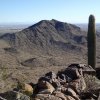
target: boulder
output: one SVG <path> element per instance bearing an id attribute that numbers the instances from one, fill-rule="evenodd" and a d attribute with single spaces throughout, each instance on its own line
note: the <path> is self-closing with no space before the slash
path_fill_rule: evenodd
<path id="1" fill-rule="evenodd" d="M 56 74 L 52 71 L 47 73 L 44 75 L 50 79 L 56 79 L 57 78 Z"/>
<path id="2" fill-rule="evenodd" d="M 70 87 L 78 94 L 84 90 L 85 90 L 86 86 L 86 85 L 85 81 L 83 77 L 80 78 L 75 80 L 73 80 L 73 81 L 69 83 L 69 87 Z"/>
<path id="3" fill-rule="evenodd" d="M 64 94 L 69 95 L 72 97 L 76 100 L 80 100 L 79 97 L 73 89 L 69 88 L 67 88 L 66 93 Z"/>
<path id="4" fill-rule="evenodd" d="M 44 80 L 49 82 L 50 83 L 56 88 L 60 86 L 60 83 L 58 79 L 57 80 L 57 76 L 54 72 L 50 72 L 46 74 L 45 75 L 45 76 L 40 78 L 39 80 Z"/>
<path id="5" fill-rule="evenodd" d="M 61 85 L 62 85 L 66 84 L 67 80 L 66 79 L 66 75 L 62 73 L 58 73 L 58 77 L 57 77 Z"/>
<path id="6" fill-rule="evenodd" d="M 64 70 L 60 71 L 59 71 L 57 75 L 59 75 L 57 76 L 61 78 L 61 79 L 66 81 L 67 82 L 72 82 L 70 81 L 75 80 L 83 76 L 82 69 L 81 67 L 77 67 L 77 66 L 73 64 L 69 66 L 67 66 L 69 67 Z"/>
<path id="7" fill-rule="evenodd" d="M 74 75 L 73 74 L 76 76 L 76 79 L 83 76 L 83 69 L 81 65 L 79 64 L 71 64 L 71 66 L 70 64 L 66 70 L 72 70 L 73 73 L 70 74 Z"/>
<path id="8" fill-rule="evenodd" d="M 18 86 L 17 87 L 19 91 L 29 96 L 31 96 L 33 93 L 33 89 L 31 85 L 26 83 L 18 82 Z"/>
<path id="9" fill-rule="evenodd" d="M 96 70 L 95 70 L 89 65 L 83 64 L 79 64 L 75 63 L 70 65 L 69 64 L 68 68 L 74 68 L 81 69 L 83 74 L 85 74 L 96 75 Z"/>
<path id="10" fill-rule="evenodd" d="M 53 84 L 51 84 L 47 81 L 43 80 L 39 80 L 38 85 L 37 83 L 39 91 L 39 92 L 43 92 L 48 94 L 49 92 L 50 94 L 56 89 L 51 85 Z"/>
<path id="11" fill-rule="evenodd" d="M 96 75 L 96 71 L 89 65 L 84 64 L 80 64 L 78 65 L 82 68 L 83 74 L 85 74 Z"/>

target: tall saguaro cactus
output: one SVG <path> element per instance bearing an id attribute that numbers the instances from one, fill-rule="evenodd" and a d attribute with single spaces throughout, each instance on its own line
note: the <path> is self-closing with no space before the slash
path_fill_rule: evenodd
<path id="1" fill-rule="evenodd" d="M 92 15 L 89 16 L 88 30 L 88 37 L 87 35 L 88 39 L 87 37 L 88 41 L 88 65 L 89 65 L 93 67 L 95 70 L 96 64 L 96 36 L 95 23 L 95 17 Z"/>

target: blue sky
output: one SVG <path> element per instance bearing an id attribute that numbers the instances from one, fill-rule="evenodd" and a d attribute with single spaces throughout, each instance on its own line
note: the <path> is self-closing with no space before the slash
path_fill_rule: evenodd
<path id="1" fill-rule="evenodd" d="M 38 21 L 46 19 L 47 20 L 55 19 L 66 22 L 71 23 L 87 23 L 88 21 L 88 17 L 91 13 L 92 14 L 96 17 L 96 22 L 99 23 L 100 23 L 100 0 L 0 0 L 0 23 L 17 23 L 15 22 L 24 23 L 29 23 L 38 22 Z"/>

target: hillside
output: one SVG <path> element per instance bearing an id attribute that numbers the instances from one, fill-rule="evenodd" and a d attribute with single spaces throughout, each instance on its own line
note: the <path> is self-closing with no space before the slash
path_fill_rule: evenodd
<path id="1" fill-rule="evenodd" d="M 18 48 L 23 48 L 24 44 L 27 48 L 28 45 L 34 45 L 32 46 L 33 48 L 35 44 L 36 46 L 43 47 L 47 47 L 49 46 L 50 48 L 52 44 L 52 48 L 54 45 L 59 45 L 60 48 L 60 45 L 65 48 L 66 48 L 66 44 L 68 46 L 70 43 L 70 46 L 75 46 L 73 45 L 77 46 L 74 44 L 82 44 L 86 43 L 86 39 L 82 33 L 81 29 L 78 27 L 77 26 L 65 23 L 54 20 L 49 21 L 45 20 L 43 20 L 36 24 L 25 29 L 20 32 L 12 34 L 6 34 L 2 36 L 1 35 L 1 39 L 3 39 L 9 42 L 10 45 L 15 47 Z"/>
<path id="2" fill-rule="evenodd" d="M 17 33 L 9 34 L 9 33 L 4 35 L 0 37 L 0 41 L 4 41 L 8 45 L 6 48 L 6 46 L 2 48 L 4 52 L 6 52 L 9 56 L 9 54 L 12 55 L 17 56 L 18 54 L 18 60 L 22 54 L 22 53 L 33 56 L 33 59 L 35 55 L 37 56 L 48 55 L 57 56 L 61 57 L 58 55 L 63 53 L 64 57 L 66 53 L 72 54 L 73 53 L 74 55 L 74 52 L 79 53 L 83 52 L 86 46 L 86 38 L 83 31 L 78 27 L 74 25 L 66 23 L 61 22 L 56 20 L 52 20 L 48 21 L 49 20 L 43 20 L 38 23 L 23 30 Z M 25 57 L 24 57 L 25 60 L 29 59 Z M 30 60 L 30 57 L 29 58 Z M 23 58 L 22 59 L 23 61 Z"/>

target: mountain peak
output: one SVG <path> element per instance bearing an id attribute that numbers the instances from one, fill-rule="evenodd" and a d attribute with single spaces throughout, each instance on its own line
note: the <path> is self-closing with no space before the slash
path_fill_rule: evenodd
<path id="1" fill-rule="evenodd" d="M 53 19 L 51 20 L 42 20 L 35 24 L 30 27 L 32 27 L 40 25 L 45 24 L 51 23 L 54 24 L 58 22 L 60 22 L 60 21 Z"/>
<path id="2" fill-rule="evenodd" d="M 19 48 L 23 48 L 23 46 L 26 48 L 34 48 L 34 46 L 38 47 L 37 46 L 41 47 L 48 48 L 48 46 L 54 48 L 56 47 L 54 46 L 56 46 L 61 49 L 63 48 L 64 49 L 68 48 L 72 49 L 73 45 L 74 46 L 77 48 L 78 46 L 80 49 L 80 44 L 83 43 L 87 42 L 86 41 L 85 37 L 81 34 L 82 32 L 79 27 L 78 27 L 74 25 L 63 22 L 53 19 L 51 20 L 43 20 L 31 26 L 26 29 L 25 29 L 20 32 L 7 35 L 2 36 L 1 38 L 6 40 L 7 42 L 8 40 L 11 45 L 14 44 L 15 47 Z M 75 45 L 78 44 L 77 46 Z M 70 47 L 71 45 L 72 47 Z M 69 45 L 70 43 L 70 46 Z"/>
<path id="3" fill-rule="evenodd" d="M 67 24 L 69 23 L 59 21 L 54 19 L 50 20 L 42 20 L 39 22 L 29 27 L 29 29 L 34 29 L 32 28 L 40 27 L 44 29 L 45 28 L 51 29 L 52 28 L 56 28 L 54 29 L 62 31 L 66 31 L 71 30 L 69 31 L 74 30 L 75 30 L 79 31 L 78 34 L 79 32 L 80 34 L 80 28 L 78 26 L 71 24 Z M 75 33 L 76 33 L 76 32 L 75 31 Z"/>

